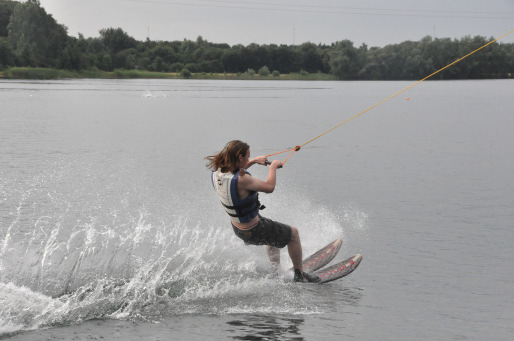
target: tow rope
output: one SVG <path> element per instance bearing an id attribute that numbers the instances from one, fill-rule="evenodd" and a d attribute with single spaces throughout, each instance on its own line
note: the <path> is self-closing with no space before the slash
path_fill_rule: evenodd
<path id="1" fill-rule="evenodd" d="M 482 49 L 508 35 L 514 31 L 512 30 L 493 40 L 471 52 L 449 64 L 427 76 L 405 88 L 397 92 L 383 100 L 371 106 L 350 118 L 313 138 L 304 143 L 293 148 L 271 154 L 265 156 L 268 157 L 288 152 L 291 152 L 287 157 L 282 163 L 282 167 L 287 161 L 294 153 L 298 151 L 304 146 L 310 143 L 350 121 L 367 112 L 385 102 L 391 99 L 413 87 L 427 79 L 439 73 L 449 67 L 472 55 Z"/>

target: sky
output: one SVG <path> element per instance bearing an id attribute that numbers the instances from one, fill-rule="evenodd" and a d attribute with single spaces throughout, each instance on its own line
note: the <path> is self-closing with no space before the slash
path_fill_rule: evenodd
<path id="1" fill-rule="evenodd" d="M 470 36 L 498 37 L 514 29 L 514 0 L 389 0 L 385 1 L 309 0 L 40 0 L 41 6 L 61 24 L 67 26 L 69 35 L 78 37 L 79 32 L 86 37 L 99 37 L 99 30 L 107 28 L 121 28 L 130 36 L 138 40 L 170 41 L 196 40 L 199 35 L 208 42 L 247 45 L 253 43 L 259 44 L 296 45 L 306 42 L 328 45 L 345 39 L 351 40 L 355 45 L 382 46 L 399 43 L 408 40 L 418 41 L 426 36 L 441 38 L 460 38 Z M 500 41 L 507 43 L 514 43 L 514 32 Z"/>

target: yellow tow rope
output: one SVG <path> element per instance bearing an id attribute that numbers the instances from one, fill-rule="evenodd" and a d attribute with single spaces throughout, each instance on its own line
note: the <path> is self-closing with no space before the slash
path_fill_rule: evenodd
<path id="1" fill-rule="evenodd" d="M 291 152 L 283 162 L 282 167 L 288 159 L 292 156 L 292 154 L 300 150 L 300 148 L 310 143 L 337 128 L 359 116 L 367 112 L 394 97 L 402 93 L 418 84 L 427 79 L 439 73 L 449 67 L 457 63 L 491 44 L 508 35 L 514 31 L 512 30 L 493 40 L 471 52 L 451 63 L 427 76 L 422 79 L 403 89 L 397 92 L 372 106 L 371 106 L 350 118 L 326 131 L 311 139 L 306 142 L 291 149 L 286 150 L 276 153 L 265 156 L 267 157 L 287 152 Z"/>

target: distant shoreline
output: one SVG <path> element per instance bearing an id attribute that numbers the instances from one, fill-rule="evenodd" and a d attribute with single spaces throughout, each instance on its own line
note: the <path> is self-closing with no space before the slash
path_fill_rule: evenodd
<path id="1" fill-rule="evenodd" d="M 226 80 L 320 80 L 327 81 L 338 80 L 333 75 L 321 73 L 306 73 L 308 72 L 263 76 L 258 74 L 238 73 L 192 73 L 185 77 L 179 72 L 153 72 L 138 70 L 117 70 L 110 72 L 98 70 L 90 70 L 76 71 L 45 68 L 16 67 L 7 69 L 0 73 L 0 78 L 7 79 L 26 79 L 37 80 L 94 78 L 99 79 L 203 79 Z"/>
<path id="2" fill-rule="evenodd" d="M 179 72 L 154 72 L 139 70 L 115 70 L 111 72 L 98 70 L 84 70 L 80 71 L 66 70 L 62 70 L 47 68 L 15 67 L 0 71 L 0 79 L 13 79 L 42 80 L 65 79 L 170 79 L 201 79 L 224 80 L 278 80 L 325 81 L 335 81 L 340 80 L 333 75 L 322 73 L 309 73 L 305 72 L 297 73 L 263 76 L 265 75 L 242 73 L 191 73 L 186 76 Z M 508 77 L 502 78 L 478 78 L 481 79 L 512 79 L 513 75 L 508 73 Z M 408 79 L 398 79 L 400 80 L 409 81 Z M 413 82 L 418 79 L 412 79 Z"/>

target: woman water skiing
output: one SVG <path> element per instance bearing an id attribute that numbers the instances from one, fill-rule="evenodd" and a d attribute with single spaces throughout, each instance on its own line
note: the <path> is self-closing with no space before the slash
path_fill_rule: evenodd
<path id="1" fill-rule="evenodd" d="M 265 165 L 270 164 L 264 155 L 250 160 L 250 147 L 242 141 L 235 140 L 228 143 L 223 150 L 213 156 L 205 157 L 208 161 L 207 167 L 212 170 L 212 183 L 227 213 L 230 217 L 234 233 L 247 244 L 256 245 L 267 245 L 267 251 L 271 262 L 278 268 L 280 261 L 280 248 L 287 246 L 289 255 L 292 261 L 294 269 L 294 280 L 298 282 L 320 282 L 320 277 L 303 272 L 302 259 L 302 249 L 298 230 L 294 227 L 260 216 L 259 210 L 263 209 L 258 200 L 258 192 L 272 193 L 276 185 L 276 171 L 281 165 L 280 160 L 275 160 L 271 163 L 266 181 L 252 177 L 247 169 L 255 164 Z"/>

